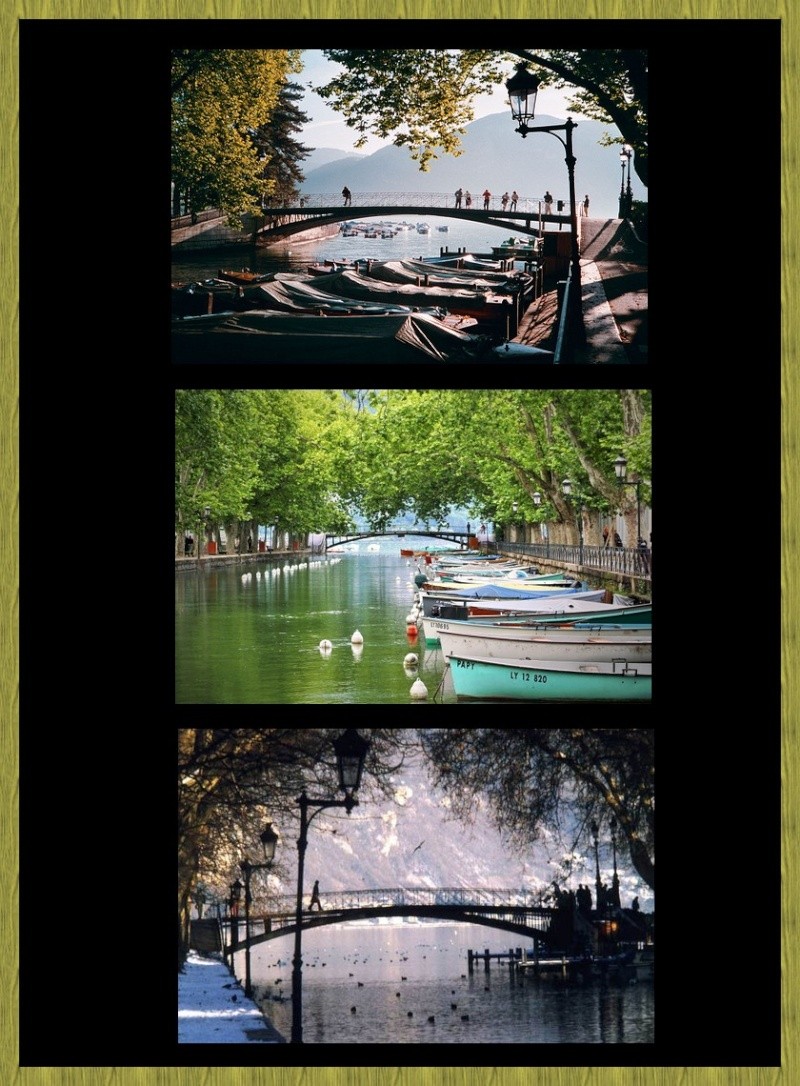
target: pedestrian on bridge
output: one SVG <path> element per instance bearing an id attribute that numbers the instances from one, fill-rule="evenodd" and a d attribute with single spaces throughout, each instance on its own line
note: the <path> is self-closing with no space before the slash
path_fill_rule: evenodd
<path id="1" fill-rule="evenodd" d="M 518 195 L 515 189 L 511 194 L 510 203 L 510 210 L 513 211 L 517 210 Z"/>
<path id="2" fill-rule="evenodd" d="M 313 886 L 311 899 L 309 908 L 309 912 L 313 911 L 313 907 L 315 903 L 317 904 L 319 911 L 322 911 L 322 907 L 319 895 L 319 881 L 316 880 Z"/>
<path id="3" fill-rule="evenodd" d="M 502 196 L 501 199 L 502 210 L 505 211 L 509 200 L 509 195 L 506 190 Z"/>
<path id="4" fill-rule="evenodd" d="M 590 202 L 588 194 L 586 194 L 583 202 L 582 209 L 582 215 L 587 218 L 589 214 L 589 208 Z"/>
<path id="5" fill-rule="evenodd" d="M 463 192 L 460 186 L 455 192 L 455 209 L 461 209 L 462 198 Z"/>
<path id="6" fill-rule="evenodd" d="M 472 202 L 472 198 L 471 194 L 468 189 L 465 194 L 465 206 L 467 209 L 471 208 Z"/>
<path id="7" fill-rule="evenodd" d="M 545 214 L 551 214 L 552 208 L 553 197 L 548 188 L 544 196 L 545 210 Z"/>
<path id="8" fill-rule="evenodd" d="M 342 195 L 344 198 L 344 206 L 351 206 L 351 193 L 348 187 L 344 186 L 342 191 Z"/>
<path id="9" fill-rule="evenodd" d="M 483 201 L 484 199 L 483 208 L 484 210 L 488 210 L 490 205 L 491 196 L 491 192 L 487 189 L 483 193 Z"/>

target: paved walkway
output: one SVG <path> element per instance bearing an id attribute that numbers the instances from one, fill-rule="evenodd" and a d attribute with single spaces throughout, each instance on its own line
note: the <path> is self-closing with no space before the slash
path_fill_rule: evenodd
<path id="1" fill-rule="evenodd" d="M 218 1043 L 287 1043 L 285 1039 L 264 1016 L 256 1003 L 246 997 L 238 980 L 219 957 L 190 951 L 182 973 L 178 975 L 178 1044 Z"/>

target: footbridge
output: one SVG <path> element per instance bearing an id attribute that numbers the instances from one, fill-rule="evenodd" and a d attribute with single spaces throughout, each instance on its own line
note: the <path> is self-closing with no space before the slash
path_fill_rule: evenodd
<path id="1" fill-rule="evenodd" d="M 395 537 L 402 539 L 406 534 L 411 535 L 442 540 L 466 547 L 470 536 L 466 531 L 444 530 L 430 530 L 413 528 L 413 530 L 392 528 L 384 530 L 370 530 L 340 535 L 327 533 L 325 537 L 325 549 L 329 550 L 335 547 L 366 539 L 388 537 Z"/>
<path id="2" fill-rule="evenodd" d="M 559 909 L 543 906 L 537 894 L 522 890 L 458 888 L 402 888 L 347 891 L 320 894 L 321 910 L 312 912 L 304 910 L 300 927 L 302 931 L 325 926 L 363 920 L 395 918 L 404 919 L 415 918 L 476 924 L 513 933 L 546 945 L 564 936 L 557 919 L 563 915 Z M 296 903 L 294 898 L 281 899 L 276 909 L 250 921 L 250 946 L 293 935 L 297 930 Z"/>
<path id="3" fill-rule="evenodd" d="M 543 230 L 546 222 L 569 228 L 571 220 L 568 204 L 562 201 L 562 208 L 556 202 L 548 213 L 540 199 L 519 198 L 514 209 L 504 209 L 499 196 L 492 196 L 485 208 L 483 198 L 476 193 L 471 206 L 456 207 L 454 194 L 436 193 L 353 192 L 351 203 L 343 204 L 341 195 L 328 193 L 303 195 L 295 206 L 264 207 L 265 222 L 255 231 L 255 237 L 265 242 L 294 235 L 313 228 L 369 219 L 391 220 L 432 216 L 489 224 L 515 233 L 536 236 Z"/>

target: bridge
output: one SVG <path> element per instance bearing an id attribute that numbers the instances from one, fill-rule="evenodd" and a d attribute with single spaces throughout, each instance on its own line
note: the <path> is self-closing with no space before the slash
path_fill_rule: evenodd
<path id="1" fill-rule="evenodd" d="M 327 533 L 325 537 L 325 549 L 329 550 L 335 547 L 364 539 L 386 537 L 397 537 L 401 539 L 406 535 L 420 536 L 443 540 L 466 547 L 470 536 L 474 534 L 450 529 L 440 530 L 391 528 L 383 530 L 366 530 L 359 532 L 341 535 L 331 533 Z"/>
<path id="2" fill-rule="evenodd" d="M 456 208 L 454 195 L 450 193 L 401 193 L 388 192 L 354 192 L 351 204 L 344 207 L 340 193 L 302 194 L 296 206 L 264 207 L 261 217 L 248 215 L 241 236 L 266 242 L 298 234 L 308 230 L 363 219 L 393 220 L 398 218 L 432 216 L 489 224 L 515 233 L 536 236 L 542 232 L 546 223 L 557 224 L 559 229 L 570 227 L 571 219 L 568 203 L 563 201 L 561 210 L 555 202 L 556 212 L 546 213 L 544 203 L 538 198 L 520 197 L 515 210 L 503 210 L 499 196 L 492 196 L 488 210 L 483 209 L 483 200 L 477 192 L 473 197 L 473 206 Z M 218 229 L 225 218 L 219 210 L 210 209 L 191 215 L 172 217 L 173 244 L 184 239 L 184 235 Z M 577 216 L 580 242 L 581 216 Z"/>
<path id="3" fill-rule="evenodd" d="M 564 930 L 558 920 L 564 916 L 563 910 L 542 905 L 539 895 L 529 891 L 479 888 L 407 888 L 398 888 L 335 892 L 319 894 L 323 910 L 316 912 L 303 911 L 301 931 L 358 920 L 414 917 L 480 925 L 513 933 L 546 945 L 563 942 Z M 281 898 L 276 911 L 266 912 L 260 919 L 251 918 L 250 947 L 296 933 L 296 898 Z M 253 934 L 253 925 L 265 928 L 261 933 Z"/>
<path id="4" fill-rule="evenodd" d="M 355 192 L 351 204 L 343 205 L 341 196 L 328 193 L 301 196 L 298 206 L 264 207 L 266 221 L 254 236 L 266 240 L 300 233 L 307 229 L 375 217 L 382 220 L 408 216 L 436 216 L 487 224 L 535 237 L 543 231 L 545 222 L 570 227 L 571 218 L 565 202 L 558 213 L 546 213 L 544 205 L 539 199 L 519 198 L 515 211 L 503 210 L 499 196 L 491 197 L 488 209 L 484 209 L 482 197 L 476 193 L 473 197 L 473 206 L 456 208 L 454 195 L 441 193 Z"/>

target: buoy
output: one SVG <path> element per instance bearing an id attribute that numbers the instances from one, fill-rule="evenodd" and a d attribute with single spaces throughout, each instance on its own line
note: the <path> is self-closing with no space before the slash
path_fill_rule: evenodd
<path id="1" fill-rule="evenodd" d="M 357 630 L 351 635 L 351 642 L 355 644 L 359 644 L 363 643 L 363 637 L 361 633 Z"/>
<path id="2" fill-rule="evenodd" d="M 413 612 L 406 615 L 406 621 L 407 625 L 416 625 L 416 616 Z"/>
<path id="3" fill-rule="evenodd" d="M 333 646 L 331 640 L 323 639 L 319 644 L 320 651 L 325 652 L 330 652 Z"/>
<path id="4" fill-rule="evenodd" d="M 418 630 L 416 624 L 407 626 L 407 635 L 411 641 L 415 640 L 418 636 Z"/>
<path id="5" fill-rule="evenodd" d="M 409 667 L 418 665 L 418 655 L 414 653 L 410 653 L 405 656 L 404 660 L 404 664 Z"/>
<path id="6" fill-rule="evenodd" d="M 413 684 L 411 688 L 410 693 L 413 698 L 422 699 L 427 698 L 428 693 L 427 688 L 423 682 L 418 678 Z"/>

